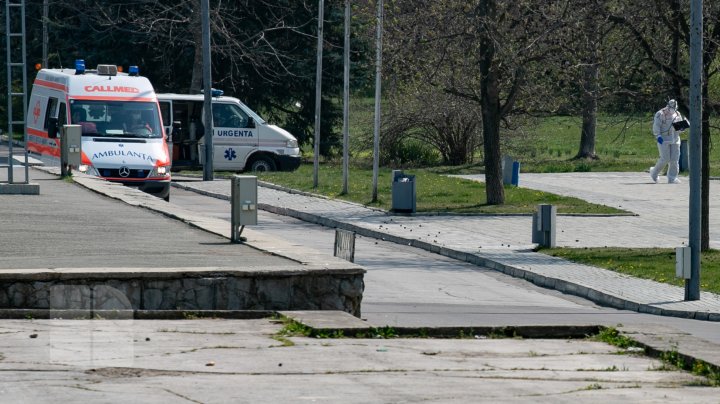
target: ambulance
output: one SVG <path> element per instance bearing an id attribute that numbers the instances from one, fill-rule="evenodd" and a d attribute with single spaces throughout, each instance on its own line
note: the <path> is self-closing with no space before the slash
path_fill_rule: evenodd
<path id="1" fill-rule="evenodd" d="M 237 98 L 222 95 L 222 91 L 213 89 L 212 96 L 213 136 L 212 140 L 213 152 L 213 171 L 252 171 L 291 171 L 299 168 L 301 157 L 297 139 L 287 131 L 266 121 Z M 171 134 L 173 170 L 196 168 L 202 166 L 205 158 L 204 101 L 204 94 L 161 94 L 157 94 L 163 121 L 166 126 L 166 133 Z"/>
<path id="2" fill-rule="evenodd" d="M 98 65 L 95 70 L 87 69 L 83 60 L 76 60 L 75 69 L 43 69 L 39 71 L 33 85 L 26 119 L 27 147 L 30 152 L 60 158 L 60 131 L 64 124 L 76 124 L 81 126 L 82 133 L 81 152 L 81 165 L 75 168 L 81 172 L 115 182 L 135 187 L 169 201 L 171 163 L 156 95 L 150 81 L 139 75 L 137 66 L 131 66 L 128 73 L 120 73 L 115 65 Z"/>

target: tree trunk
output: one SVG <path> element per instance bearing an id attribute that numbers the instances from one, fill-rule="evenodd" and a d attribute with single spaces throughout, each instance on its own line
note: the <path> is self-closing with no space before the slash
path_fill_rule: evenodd
<path id="1" fill-rule="evenodd" d="M 499 125 L 499 111 L 497 98 L 483 96 L 482 111 L 484 142 L 484 148 L 486 187 L 486 194 L 487 204 L 492 205 L 499 205 L 504 204 L 504 186 L 502 180 Z M 485 89 L 486 85 L 481 85 L 482 92 L 492 93 L 493 91 L 497 91 L 497 81 L 488 85 L 491 88 Z"/>
<path id="2" fill-rule="evenodd" d="M 600 40 L 598 36 L 597 21 L 593 18 L 586 18 L 583 22 L 583 29 L 587 37 L 587 47 L 584 48 L 586 52 L 583 69 L 582 102 L 582 111 L 583 117 L 582 130 L 580 134 L 580 147 L 575 159 L 597 159 L 595 152 L 595 132 L 597 128 L 597 98 L 599 93 L 600 69 L 598 53 L 598 46 L 600 46 Z"/>
<path id="3" fill-rule="evenodd" d="M 582 96 L 583 102 L 582 112 L 583 118 L 579 150 L 575 158 L 579 158 L 597 159 L 595 148 L 595 144 L 597 113 L 598 104 L 597 99 L 599 92 L 599 66 L 597 28 L 594 17 L 586 20 L 586 30 L 588 34 L 588 43 L 590 47 L 587 60 L 583 70 L 583 92 Z"/>
<path id="4" fill-rule="evenodd" d="M 483 131 L 486 186 L 486 194 L 487 204 L 492 205 L 504 204 L 504 188 L 502 180 L 499 127 L 500 123 L 500 97 L 497 72 L 494 66 L 495 44 L 488 29 L 491 21 L 495 21 L 496 13 L 496 5 L 494 0 L 481 0 L 478 9 L 481 27 L 479 28 L 480 36 L 480 54 L 479 67 L 481 76 L 480 87 Z"/>
<path id="5" fill-rule="evenodd" d="M 583 100 L 582 115 L 583 117 L 579 151 L 575 158 L 579 158 L 597 159 L 595 148 L 595 141 L 598 105 L 597 100 L 598 79 L 599 71 L 597 63 L 593 62 L 584 68 L 583 82 Z"/>
<path id="6" fill-rule="evenodd" d="M 202 52 L 203 41 L 202 36 L 201 1 L 202 0 L 194 0 L 192 18 L 191 23 L 189 28 L 192 32 L 195 50 L 192 71 L 191 81 L 189 89 L 189 94 L 195 94 L 200 93 L 203 85 L 202 80 L 203 75 Z"/>

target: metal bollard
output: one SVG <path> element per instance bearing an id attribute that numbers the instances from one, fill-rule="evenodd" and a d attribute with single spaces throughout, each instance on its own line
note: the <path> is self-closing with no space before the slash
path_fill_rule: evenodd
<path id="1" fill-rule="evenodd" d="M 336 229 L 335 235 L 334 252 L 334 256 L 344 259 L 350 262 L 354 262 L 355 244 L 355 232 L 340 229 Z"/>

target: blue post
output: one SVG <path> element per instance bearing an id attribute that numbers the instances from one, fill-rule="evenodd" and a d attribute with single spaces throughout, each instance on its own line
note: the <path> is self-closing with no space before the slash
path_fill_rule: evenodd
<path id="1" fill-rule="evenodd" d="M 512 177 L 511 184 L 518 187 L 519 181 L 520 165 L 520 161 L 514 161 L 513 164 Z"/>
<path id="2" fill-rule="evenodd" d="M 689 168 L 688 149 L 688 140 L 681 140 L 681 143 L 679 159 L 679 172 L 687 172 Z"/>

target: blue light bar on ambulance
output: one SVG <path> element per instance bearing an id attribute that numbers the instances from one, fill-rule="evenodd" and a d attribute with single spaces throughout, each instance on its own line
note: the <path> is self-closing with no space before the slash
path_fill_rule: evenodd
<path id="1" fill-rule="evenodd" d="M 211 96 L 214 97 L 219 97 L 223 95 L 225 91 L 217 89 L 212 89 L 211 87 Z"/>
<path id="2" fill-rule="evenodd" d="M 82 59 L 76 59 L 75 62 L 75 68 L 76 72 L 75 73 L 76 75 L 80 75 L 85 73 L 85 61 Z"/>
<path id="3" fill-rule="evenodd" d="M 129 75 L 132 76 L 138 76 L 139 74 L 139 70 L 138 66 L 129 66 Z"/>

